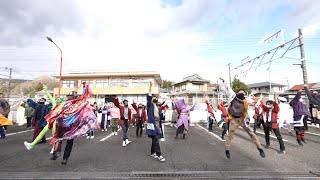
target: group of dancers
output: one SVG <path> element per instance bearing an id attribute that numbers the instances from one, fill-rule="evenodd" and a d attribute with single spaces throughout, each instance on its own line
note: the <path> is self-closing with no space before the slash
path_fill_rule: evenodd
<path id="1" fill-rule="evenodd" d="M 120 126 L 123 133 L 122 144 L 124 147 L 131 143 L 128 136 L 128 128 L 133 120 L 136 127 L 136 137 L 142 136 L 144 125 L 146 129 L 146 135 L 152 139 L 151 148 L 151 157 L 157 159 L 161 162 L 166 162 L 161 152 L 159 140 L 164 138 L 163 128 L 163 124 L 168 106 L 166 102 L 160 103 L 157 97 L 152 94 L 152 82 L 150 82 L 149 91 L 146 98 L 147 102 L 146 107 L 141 103 L 138 104 L 133 101 L 131 105 L 134 111 L 134 117 L 126 99 L 120 104 L 117 97 L 112 101 L 99 109 L 95 106 L 91 106 L 86 99 L 92 95 L 89 85 L 83 84 L 83 95 L 78 95 L 73 91 L 64 98 L 53 99 L 45 86 L 44 89 L 51 102 L 46 104 L 46 99 L 43 98 L 36 102 L 31 99 L 23 98 L 21 100 L 34 109 L 34 135 L 31 143 L 23 142 L 27 149 L 30 150 L 40 143 L 46 143 L 45 135 L 51 130 L 53 137 L 50 143 L 53 145 L 51 152 L 52 154 L 51 160 L 55 160 L 61 156 L 61 146 L 63 141 L 66 141 L 62 164 L 66 165 L 72 151 L 74 139 L 92 133 L 93 137 L 93 131 L 99 128 L 106 132 L 107 120 L 111 120 L 112 135 L 118 135 L 118 126 Z M 221 112 L 220 117 L 214 118 L 219 119 L 218 125 L 223 128 L 222 139 L 225 139 L 225 151 L 227 158 L 231 158 L 230 148 L 232 139 L 236 129 L 240 126 L 246 131 L 256 145 L 261 157 L 266 157 L 259 140 L 250 126 L 250 118 L 248 112 L 248 107 L 251 102 L 255 109 L 255 113 L 253 117 L 255 121 L 262 124 L 265 134 L 266 148 L 270 148 L 270 130 L 274 132 L 279 142 L 280 148 L 279 154 L 285 153 L 285 146 L 280 133 L 278 122 L 279 106 L 282 102 L 278 96 L 274 94 L 274 99 L 263 102 L 262 95 L 252 102 L 246 99 L 245 92 L 241 90 L 235 93 L 221 77 L 220 87 L 226 94 L 228 98 L 227 108 L 222 100 L 219 101 L 217 108 Z M 307 119 L 311 117 L 306 105 L 301 99 L 302 89 L 289 104 L 293 109 L 294 128 L 298 144 L 302 146 L 305 142 L 304 133 L 307 128 Z M 194 110 L 195 105 L 188 106 L 183 99 L 172 101 L 178 114 L 178 120 L 176 126 L 176 132 L 175 139 L 181 132 L 184 140 L 189 128 L 189 118 L 190 112 Z M 0 99 L 1 106 L 0 111 L 0 126 L 8 125 L 12 125 L 12 121 L 7 118 L 10 111 L 10 106 L 2 99 Z M 306 86 L 304 88 L 307 95 L 312 104 L 320 106 L 320 98 L 314 94 L 313 95 Z M 208 101 L 206 101 L 209 114 L 213 117 L 216 110 Z M 102 113 L 102 117 L 101 126 L 98 125 L 97 116 L 97 112 Z M 208 128 L 212 128 L 212 123 Z"/>
<path id="2" fill-rule="evenodd" d="M 228 116 L 226 122 L 230 123 L 228 129 L 229 131 L 225 143 L 225 151 L 227 158 L 231 158 L 230 150 L 231 142 L 234 133 L 236 129 L 240 126 L 246 131 L 256 145 L 259 152 L 262 157 L 265 157 L 265 154 L 260 143 L 255 134 L 256 128 L 256 124 L 261 123 L 264 129 L 266 145 L 267 150 L 270 146 L 270 131 L 272 130 L 276 136 L 280 146 L 280 150 L 279 153 L 281 154 L 285 153 L 285 146 L 280 132 L 278 119 L 278 115 L 281 110 L 279 105 L 284 102 L 282 98 L 277 95 L 274 95 L 274 98 L 269 100 L 264 103 L 262 99 L 263 97 L 262 95 L 254 100 L 252 104 L 255 108 L 255 113 L 253 117 L 255 120 L 255 127 L 254 131 L 250 126 L 250 118 L 248 112 L 248 107 L 250 103 L 249 99 L 245 99 L 245 92 L 242 90 L 240 90 L 236 93 L 225 83 L 223 78 L 220 78 L 221 81 L 220 86 L 223 91 L 225 91 L 228 98 L 228 103 L 227 112 Z M 293 121 L 294 129 L 296 133 L 296 137 L 297 143 L 301 146 L 303 146 L 302 142 L 306 144 L 305 137 L 305 131 L 308 130 L 307 121 L 311 120 L 311 115 L 308 109 L 306 104 L 303 100 L 301 96 L 302 94 L 302 90 L 300 90 L 289 104 L 293 110 Z M 320 97 L 315 93 L 311 93 L 306 84 L 304 89 L 310 102 L 315 105 L 320 106 Z M 223 118 L 225 118 L 226 112 L 222 109 L 223 114 Z M 222 138 L 225 137 L 223 133 Z M 287 124 L 291 124 L 287 122 Z"/>
<path id="3" fill-rule="evenodd" d="M 111 122 L 112 130 L 112 135 L 118 135 L 118 126 L 120 126 L 123 133 L 122 144 L 124 147 L 131 143 L 129 140 L 128 133 L 129 126 L 133 120 L 136 127 L 136 133 L 137 137 L 142 136 L 144 126 L 146 130 L 146 135 L 152 139 L 151 148 L 151 157 L 157 159 L 161 162 L 165 162 L 165 158 L 162 156 L 160 146 L 159 139 L 164 139 L 163 124 L 168 106 L 167 102 L 158 102 L 158 98 L 152 94 L 152 82 L 150 82 L 149 92 L 146 97 L 147 101 L 146 107 L 141 103 L 138 104 L 133 101 L 130 108 L 127 100 L 123 100 L 121 104 L 117 96 L 112 103 L 110 102 L 100 109 L 93 105 L 90 105 L 86 99 L 92 95 L 90 87 L 83 82 L 83 95 L 77 95 L 76 91 L 73 91 L 64 98 L 59 98 L 55 99 L 50 95 L 46 86 L 44 86 L 44 90 L 50 101 L 48 104 L 43 97 L 37 102 L 24 96 L 21 100 L 23 106 L 27 105 L 34 109 L 33 121 L 34 133 L 31 144 L 25 140 L 24 145 L 29 150 L 33 149 L 38 143 L 46 143 L 45 135 L 51 130 L 52 132 L 52 139 L 49 143 L 53 146 L 51 152 L 51 160 L 57 160 L 61 155 L 61 146 L 63 141 L 67 141 L 61 164 L 66 165 L 72 151 L 74 139 L 83 136 L 93 136 L 93 131 L 100 128 L 104 131 L 107 131 L 108 118 Z M 176 128 L 176 140 L 179 133 L 183 134 L 184 139 L 189 129 L 189 113 L 193 110 L 195 105 L 191 106 L 187 106 L 183 98 L 172 102 L 178 114 L 178 118 Z M 12 125 L 12 121 L 1 115 L 1 125 Z M 97 113 L 102 113 L 102 118 L 100 127 L 97 120 Z M 1 113 L 7 115 L 9 111 L 3 112 L 11 108 L 3 107 Z M 133 108 L 135 115 L 132 114 L 132 108 Z M 3 118 L 7 119 L 4 122 Z"/>

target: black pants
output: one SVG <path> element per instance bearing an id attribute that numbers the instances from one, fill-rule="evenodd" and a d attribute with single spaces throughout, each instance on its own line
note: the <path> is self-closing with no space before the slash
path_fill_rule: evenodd
<path id="1" fill-rule="evenodd" d="M 177 128 L 176 132 L 176 136 L 177 138 L 178 134 L 183 133 L 185 129 L 184 124 L 183 124 Z M 184 133 L 184 135 L 185 135 L 185 134 Z"/>
<path id="2" fill-rule="evenodd" d="M 285 148 L 284 143 L 281 136 L 279 128 L 273 128 L 270 126 L 272 125 L 268 123 L 264 123 L 262 120 L 262 123 L 264 128 L 266 143 L 268 145 L 270 145 L 270 134 L 271 128 L 275 134 L 280 145 L 280 150 L 283 150 L 284 152 Z"/>
<path id="3" fill-rule="evenodd" d="M 161 133 L 160 138 L 164 138 L 164 136 L 162 126 L 162 120 L 159 120 L 159 128 L 161 129 Z"/>
<path id="4" fill-rule="evenodd" d="M 257 119 L 255 119 L 254 124 L 254 128 L 253 129 L 255 134 L 256 132 L 257 127 L 260 128 L 262 123 L 260 122 L 264 121 L 260 118 L 262 118 L 261 115 L 260 116 L 259 114 Z"/>
<path id="5" fill-rule="evenodd" d="M 156 154 L 158 157 L 161 156 L 160 144 L 159 141 L 158 136 L 154 135 L 156 136 L 149 136 L 152 138 L 151 153 L 152 154 L 156 153 Z"/>
<path id="6" fill-rule="evenodd" d="M 213 118 L 209 117 L 208 116 L 209 120 L 209 130 L 211 131 L 212 130 L 213 122 Z"/>
<path id="7" fill-rule="evenodd" d="M 68 160 L 68 158 L 69 158 L 73 147 L 73 143 L 74 139 L 70 139 L 72 140 L 67 140 L 66 145 L 64 152 L 63 159 Z M 58 138 L 62 138 L 64 133 L 65 133 L 65 129 L 62 127 L 58 127 L 58 132 L 57 136 Z M 62 141 L 60 141 L 57 148 L 55 149 L 53 154 L 54 156 L 59 152 L 60 155 L 61 153 L 61 151 Z"/>
<path id="8" fill-rule="evenodd" d="M 87 133 L 88 136 L 94 136 L 94 131 L 90 131 L 92 132 Z"/>
<path id="9" fill-rule="evenodd" d="M 223 138 L 228 130 L 228 123 L 224 123 L 222 127 L 223 129 L 222 136 Z"/>
<path id="10" fill-rule="evenodd" d="M 137 137 L 140 129 L 140 136 L 142 136 L 142 134 L 143 128 L 142 123 L 143 125 L 142 120 L 139 120 L 136 125 L 137 126 L 136 129 L 136 135 Z"/>
<path id="11" fill-rule="evenodd" d="M 27 123 L 27 128 L 30 127 L 31 127 L 31 123 L 32 117 L 26 117 Z"/>

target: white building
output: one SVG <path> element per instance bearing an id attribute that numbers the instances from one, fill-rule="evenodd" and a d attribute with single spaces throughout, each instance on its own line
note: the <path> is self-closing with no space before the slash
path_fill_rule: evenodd
<path id="1" fill-rule="evenodd" d="M 266 95 L 270 93 L 270 82 L 260 82 L 258 83 L 249 84 L 247 85 L 251 90 L 253 95 L 258 95 L 262 93 L 262 94 Z M 284 85 L 276 83 L 271 82 L 271 93 L 279 93 L 277 94 L 284 93 L 285 91 L 285 89 L 286 85 Z"/>

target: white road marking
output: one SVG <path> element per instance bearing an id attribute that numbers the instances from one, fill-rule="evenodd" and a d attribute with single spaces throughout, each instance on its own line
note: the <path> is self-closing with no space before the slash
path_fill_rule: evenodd
<path id="1" fill-rule="evenodd" d="M 207 132 L 215 137 L 221 141 L 225 141 L 226 140 L 222 140 L 220 136 L 215 134 L 212 132 L 211 132 L 205 128 L 197 124 L 197 126 L 204 130 L 208 131 Z"/>
<path id="2" fill-rule="evenodd" d="M 263 135 L 266 134 L 261 132 L 257 131 L 255 132 Z M 272 135 L 270 135 L 270 137 L 277 139 L 277 137 Z M 284 142 L 288 142 L 288 140 L 282 138 L 282 139 Z"/>
<path id="3" fill-rule="evenodd" d="M 104 138 L 100 140 L 101 142 L 106 140 L 113 136 L 113 133 L 110 134 Z M 117 130 L 120 131 L 120 129 Z"/>
<path id="4" fill-rule="evenodd" d="M 313 133 L 309 132 L 304 132 L 307 134 L 315 135 L 316 136 L 320 136 L 320 134 Z"/>
<path id="5" fill-rule="evenodd" d="M 23 133 L 31 131 L 35 131 L 33 129 L 29 129 L 31 130 L 22 131 L 14 133 L 6 134 L 6 136 L 9 136 Z"/>

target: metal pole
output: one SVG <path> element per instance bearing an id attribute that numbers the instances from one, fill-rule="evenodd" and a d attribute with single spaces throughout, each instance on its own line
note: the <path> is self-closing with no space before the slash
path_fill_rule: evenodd
<path id="1" fill-rule="evenodd" d="M 62 50 L 61 52 L 60 65 L 60 69 L 59 82 L 59 86 L 58 97 L 60 97 L 61 88 L 62 84 Z"/>
<path id="2" fill-rule="evenodd" d="M 8 92 L 8 101 L 9 101 L 11 94 L 11 87 L 12 73 L 12 68 L 9 69 L 10 73 L 9 78 L 8 89 L 9 87 Z"/>

